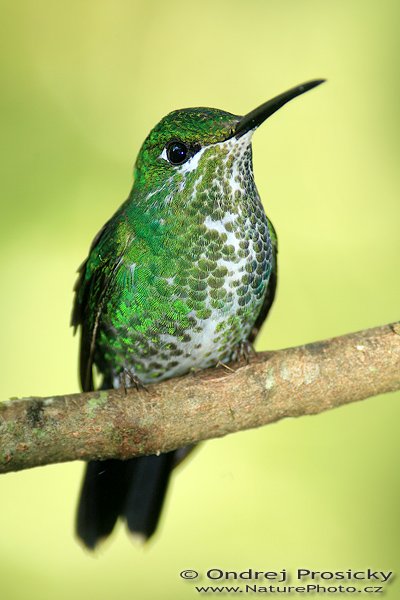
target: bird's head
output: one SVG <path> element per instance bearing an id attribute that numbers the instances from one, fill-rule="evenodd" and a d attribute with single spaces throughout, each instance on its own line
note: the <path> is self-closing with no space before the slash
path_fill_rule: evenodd
<path id="1" fill-rule="evenodd" d="M 296 87 L 266 102 L 254 110 L 242 117 L 218 109 L 206 108 L 191 108 L 176 110 L 168 114 L 155 126 L 146 139 L 139 153 L 135 167 L 135 186 L 139 188 L 146 199 L 152 203 L 169 202 L 177 195 L 192 195 L 201 186 L 202 190 L 214 188 L 222 194 L 243 188 L 247 178 L 253 178 L 251 159 L 251 141 L 252 135 L 259 125 L 290 100 L 322 83 L 325 80 L 314 80 Z"/>

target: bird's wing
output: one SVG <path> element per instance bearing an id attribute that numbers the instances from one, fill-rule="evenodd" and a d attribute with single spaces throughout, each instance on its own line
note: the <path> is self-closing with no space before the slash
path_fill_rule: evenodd
<path id="1" fill-rule="evenodd" d="M 102 313 L 116 280 L 116 272 L 120 264 L 120 253 L 117 249 L 113 237 L 113 228 L 110 224 L 111 220 L 106 223 L 93 240 L 87 259 L 82 263 L 78 270 L 78 278 L 74 287 L 75 296 L 71 320 L 71 325 L 76 329 L 81 327 L 80 356 L 80 378 L 82 390 L 89 391 L 93 389 L 93 365 L 96 339 L 99 324 Z"/>
<path id="2" fill-rule="evenodd" d="M 274 300 L 277 284 L 277 261 L 278 245 L 276 232 L 270 220 L 268 220 L 268 224 L 269 232 L 272 244 L 272 268 L 268 284 L 266 296 L 262 307 L 249 336 L 249 342 L 253 343 L 261 328 L 269 312 Z"/>

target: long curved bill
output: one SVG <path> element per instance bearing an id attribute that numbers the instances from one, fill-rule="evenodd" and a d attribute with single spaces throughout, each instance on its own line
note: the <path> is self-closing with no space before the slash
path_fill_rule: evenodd
<path id="1" fill-rule="evenodd" d="M 319 85 L 326 81 L 323 79 L 318 79 L 301 84 L 273 98 L 247 114 L 240 119 L 236 126 L 233 136 L 239 137 L 256 128 L 289 101 Z"/>

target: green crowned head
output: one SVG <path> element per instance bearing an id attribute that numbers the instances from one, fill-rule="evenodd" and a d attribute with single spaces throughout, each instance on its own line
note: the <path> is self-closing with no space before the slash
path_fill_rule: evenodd
<path id="1" fill-rule="evenodd" d="M 183 170 L 182 166 L 188 163 L 201 151 L 208 147 L 225 141 L 233 136 L 240 117 L 218 109 L 206 108 L 187 108 L 171 112 L 160 121 L 149 134 L 142 146 L 135 165 L 135 177 L 144 183 L 161 182 L 168 179 Z"/>
<path id="2" fill-rule="evenodd" d="M 251 137 L 256 128 L 288 101 L 320 84 L 324 80 L 315 80 L 296 87 L 266 102 L 254 110 L 242 117 L 218 109 L 206 108 L 190 108 L 173 111 L 163 118 L 154 128 L 143 143 L 135 165 L 135 179 L 134 190 L 139 191 L 148 197 L 157 194 L 162 190 L 164 194 L 173 194 L 186 187 L 186 180 L 195 181 L 206 169 L 209 176 L 221 177 L 223 168 L 225 177 L 244 177 L 243 166 L 246 170 L 246 176 L 252 175 L 251 158 Z"/>

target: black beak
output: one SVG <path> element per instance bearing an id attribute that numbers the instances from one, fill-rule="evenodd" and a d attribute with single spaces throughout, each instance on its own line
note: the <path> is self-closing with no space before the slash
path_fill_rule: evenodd
<path id="1" fill-rule="evenodd" d="M 256 128 L 285 104 L 294 98 L 310 90 L 324 82 L 324 78 L 318 80 L 314 80 L 297 86 L 271 99 L 241 118 L 237 124 L 233 135 L 239 137 L 251 130 Z"/>

